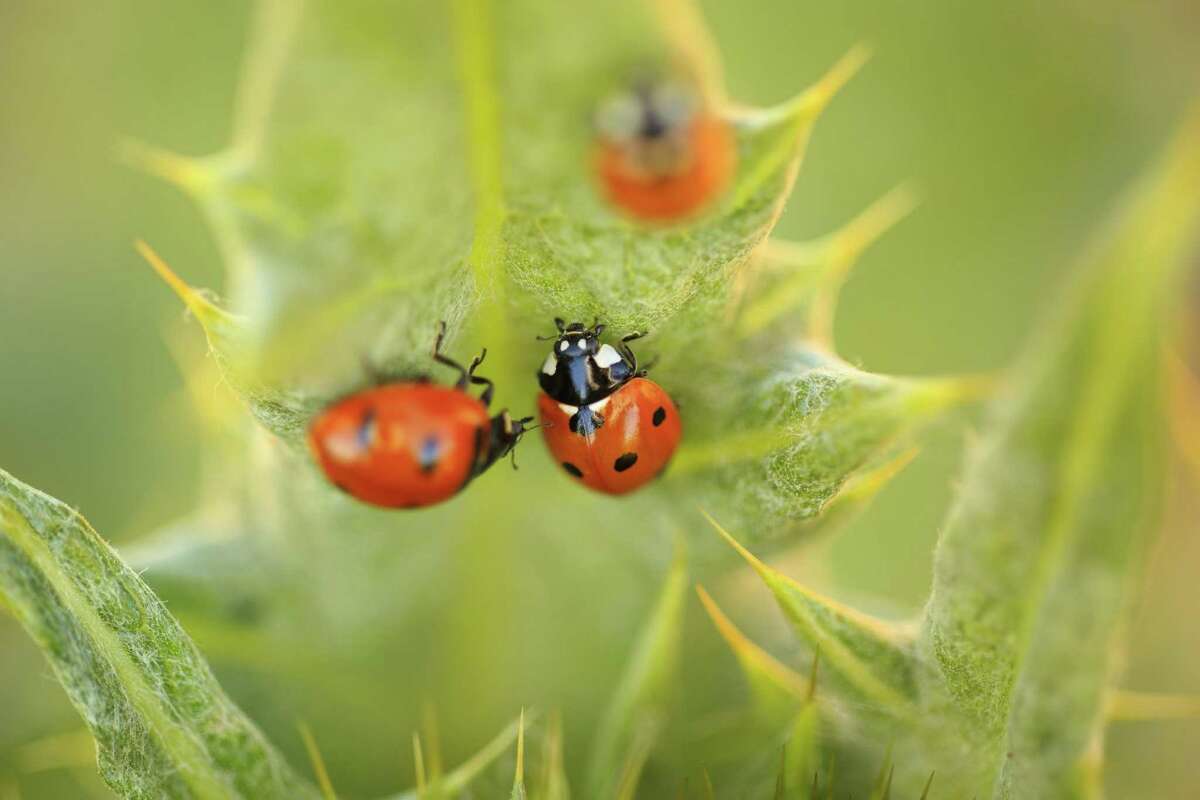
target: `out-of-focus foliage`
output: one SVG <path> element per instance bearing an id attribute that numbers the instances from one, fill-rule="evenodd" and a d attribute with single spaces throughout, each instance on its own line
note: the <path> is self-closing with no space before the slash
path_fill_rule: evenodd
<path id="1" fill-rule="evenodd" d="M 339 793 L 379 796 L 405 781 L 452 794 L 469 779 L 483 796 L 563 797 L 568 781 L 575 792 L 666 797 L 686 778 L 690 794 L 805 793 L 814 770 L 826 784 L 916 793 L 939 770 L 932 792 L 1008 774 L 989 759 L 944 767 L 946 741 L 884 759 L 881 746 L 907 717 L 895 709 L 935 696 L 937 653 L 907 628 L 885 636 L 887 659 L 855 651 L 880 626 L 779 578 L 796 629 L 822 643 L 817 688 L 778 659 L 726 631 L 755 690 L 748 717 L 728 715 L 735 668 L 685 599 L 682 561 L 668 568 L 679 528 L 689 532 L 690 573 L 712 582 L 733 555 L 697 523 L 699 501 L 757 553 L 851 522 L 830 563 L 841 592 L 887 584 L 892 602 L 915 603 L 943 480 L 926 458 L 878 507 L 851 519 L 911 457 L 911 435 L 987 385 L 979 380 L 903 379 L 872 374 L 833 355 L 832 310 L 850 264 L 883 251 L 896 265 L 862 275 L 839 308 L 838 343 L 873 367 L 943 372 L 994 367 L 1020 334 L 1035 296 L 1066 252 L 1079 231 L 1166 125 L 1167 90 L 1138 127 L 1116 122 L 1120 92 L 1057 56 L 1047 70 L 1037 33 L 986 7 L 938 16 L 781 7 L 736 19 L 712 7 L 736 97 L 774 102 L 852 52 L 814 91 L 765 113 L 733 105 L 743 165 L 734 190 L 707 216 L 683 228 L 644 230 L 607 211 L 590 185 L 586 159 L 591 103 L 646 62 L 685 64 L 725 98 L 711 49 L 685 3 L 606 9 L 565 4 L 459 2 L 446 8 L 276 2 L 260 5 L 229 147 L 197 81 L 176 80 L 187 63 L 203 64 L 231 84 L 237 37 L 221 42 L 226 58 L 171 45 L 179 36 L 132 37 L 125 50 L 150 88 L 121 117 L 122 133 L 213 158 L 166 157 L 141 145 L 121 150 L 185 186 L 212 223 L 222 258 L 173 233 L 161 207 L 123 214 L 114 231 L 79 225 L 62 235 L 90 267 L 73 285 L 118 273 L 130 325 L 161 292 L 124 254 L 97 258 L 95 242 L 148 237 L 192 283 L 221 287 L 232 311 L 176 281 L 219 355 L 206 363 L 177 336 L 190 392 L 204 412 L 201 508 L 128 554 L 215 663 L 226 687 L 300 767 L 306 758 L 294 719 L 305 719 Z M 687 442 L 666 482 L 619 504 L 570 487 L 530 440 L 520 449 L 521 473 L 496 469 L 449 506 L 412 516 L 365 510 L 328 489 L 295 444 L 311 410 L 365 381 L 363 357 L 392 371 L 423 369 L 433 320 L 449 319 L 462 352 L 486 343 L 505 405 L 527 409 L 549 316 L 601 314 L 618 328 L 651 328 L 641 350 L 687 414 Z M 832 120 L 782 227 L 797 239 L 837 226 L 889 186 L 915 174 L 928 204 L 892 244 L 866 247 L 912 206 L 907 192 L 894 193 L 833 235 L 802 243 L 762 242 L 787 194 L 812 121 L 858 60 L 850 45 L 868 37 L 879 55 L 843 99 L 854 114 Z M 28 765 L 81 763 L 38 734 L 64 728 L 24 695 L 0 730 L 0 794 L 14 784 L 34 796 L 64 773 Z M 83 423 L 81 430 L 128 429 L 150 382 L 137 355 L 128 380 L 108 350 L 80 371 L 133 405 Z M 1054 756 L 1071 763 L 1108 669 L 1084 676 Z M 1010 727 L 967 726 L 972 753 L 989 753 L 1030 730 L 1018 717 Z M 179 108 L 173 95 L 186 95 L 209 138 L 147 118 L 145 108 Z M 135 27 L 118 13 L 79 28 L 81 42 L 160 24 L 152 7 Z M 28 357 L 46 344 L 15 336 L 4 374 L 28 375 L 54 359 Z M 36 32 L 56 28 L 37 11 L 7 10 L 30 41 L 14 52 L 54 51 Z M 747 617 L 751 594 L 719 592 L 731 615 L 778 645 L 761 612 Z M 959 505 L 1002 500 L 976 466 Z M 148 528 L 127 510 L 145 489 L 99 510 L 125 527 Z M 908 106 L 902 99 L 933 76 L 940 91 L 971 91 Z M 54 324 L 26 303 L 11 320 L 24 332 Z M 127 457 L 126 436 L 116 448 L 75 447 L 108 466 Z M 157 488 L 161 472 L 130 461 L 128 482 Z M 1142 72 L 1171 65 L 1166 27 Z M 933 35 L 955 43 L 955 69 L 939 69 Z M 32 460 L 35 482 L 59 492 L 60 472 Z M 138 450 L 190 441 L 178 424 Z M 1050 569 L 1047 603 L 1078 582 Z M 402 755 L 415 727 L 422 728 L 419 768 Z M 240 393 L 270 433 L 248 421 L 223 384 Z M 19 244 L 38 241 L 39 227 L 7 222 Z M 1048 97 L 1006 94 L 1028 74 Z M 1045 604 L 1021 610 L 1035 644 Z M 1067 434 L 1043 444 L 1089 462 Z M 151 496 L 147 520 L 186 506 Z M 156 85 L 149 62 L 173 64 L 175 80 Z M 1033 672 L 1011 695 L 1045 697 Z M 1065 27 L 1086 25 L 1061 9 L 1039 12 Z M 506 725 L 521 706 L 540 708 L 526 726 Z M 1022 780 L 1072 780 L 1041 765 Z M 963 715 L 951 692 L 934 719 Z M 1109 376 L 1149 381 L 1151 364 Z M 98 208 L 91 184 L 64 182 Z M 113 147 L 111 134 L 89 152 L 98 163 Z M 160 191 L 126 176 L 132 197 Z M 1088 399 L 1096 386 L 1055 375 Z M 805 577 L 828 583 L 807 551 Z M 1028 537 L 1069 524 L 1030 522 Z M 1035 368 L 1016 383 L 1037 396 Z M 242 10 L 212 7 L 206 13 L 235 20 Z M 1084 134 L 1103 158 L 1067 139 Z M 81 377 L 54 376 L 65 395 Z M 1039 644 L 1029 664 L 1054 664 Z M 174 197 L 159 204 L 186 220 Z M 1113 331 L 1138 328 L 1118 314 Z M 510 749 L 521 727 L 522 759 Z M 27 403 L 44 391 L 31 379 Z"/>
<path id="2" fill-rule="evenodd" d="M 993 410 L 988 428 L 973 451 L 967 475 L 936 550 L 934 588 L 918 630 L 871 620 L 809 591 L 743 552 L 763 579 L 798 634 L 809 642 L 835 677 L 830 694 L 866 708 L 865 719 L 892 718 L 874 728 L 897 735 L 898 787 L 916 786 L 936 769 L 943 792 L 1000 797 L 1096 797 L 1101 783 L 1097 742 L 1103 740 L 1132 586 L 1160 514 L 1165 462 L 1162 449 L 1164 320 L 1200 229 L 1200 112 L 1196 112 L 1160 164 L 1151 170 L 1082 266 L 1074 295 L 1035 341 Z"/>
<path id="3" fill-rule="evenodd" d="M 49 658 L 57 676 L 96 738 L 101 773 L 113 790 L 124 797 L 269 798 L 315 797 L 218 687 L 202 657 L 158 599 L 75 512 L 0 471 L 0 596 Z"/>

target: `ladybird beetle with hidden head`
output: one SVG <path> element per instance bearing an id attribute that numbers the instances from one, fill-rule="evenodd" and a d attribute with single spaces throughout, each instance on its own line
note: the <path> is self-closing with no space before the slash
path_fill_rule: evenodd
<path id="1" fill-rule="evenodd" d="M 533 418 L 513 419 L 505 409 L 492 418 L 487 411 L 494 391 L 493 382 L 474 373 L 486 355 L 486 349 L 465 368 L 440 352 L 446 328 L 443 322 L 438 329 L 433 354 L 434 361 L 459 371 L 459 378 L 453 387 L 437 385 L 424 378 L 386 383 L 354 394 L 330 406 L 312 421 L 308 434 L 309 447 L 330 482 L 365 503 L 388 508 L 415 508 L 435 505 L 453 496 L 515 447 Z M 485 386 L 478 399 L 467 393 L 468 384 Z"/>
<path id="2" fill-rule="evenodd" d="M 538 376 L 542 391 L 538 399 L 543 435 L 552 454 L 566 472 L 590 488 L 610 494 L 625 494 L 641 487 L 664 471 L 681 438 L 682 426 L 676 406 L 663 388 L 645 377 L 627 343 L 642 336 L 636 333 L 625 336 L 616 347 L 598 341 L 605 326 L 596 323 L 590 328 L 556 319 L 558 333 Z"/>
<path id="3" fill-rule="evenodd" d="M 610 201 L 634 217 L 651 222 L 670 222 L 692 215 L 713 200 L 728 184 L 736 159 L 736 147 L 729 124 L 704 105 L 701 95 L 678 81 L 643 83 L 602 102 L 595 117 L 599 138 L 594 160 L 602 188 Z"/>

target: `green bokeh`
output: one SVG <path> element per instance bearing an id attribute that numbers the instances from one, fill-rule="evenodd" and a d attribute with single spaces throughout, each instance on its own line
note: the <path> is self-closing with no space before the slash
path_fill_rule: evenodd
<path id="1" fill-rule="evenodd" d="M 777 233 L 800 238 L 833 229 L 897 183 L 911 179 L 924 199 L 920 209 L 867 254 L 845 291 L 836 330 L 843 355 L 875 371 L 924 374 L 989 370 L 1006 363 L 1117 194 L 1161 143 L 1200 73 L 1200 9 L 1185 0 L 1138 4 L 1081 0 L 955 3 L 842 2 L 819 5 L 778 0 L 737 3 L 710 0 L 703 4 L 725 57 L 731 92 L 742 101 L 777 102 L 818 75 L 854 42 L 868 41 L 876 56 L 819 124 L 796 191 Z M 180 307 L 131 251 L 133 238 L 147 236 L 197 285 L 221 285 L 216 249 L 198 214 L 175 189 L 120 166 L 117 146 L 127 135 L 189 154 L 209 153 L 224 144 L 246 28 L 246 3 L 219 0 L 201 4 L 7 0 L 0 7 L 0 347 L 0 464 L 24 480 L 81 508 L 99 531 L 119 543 L 156 529 L 194 504 L 201 432 L 166 343 L 179 327 Z M 927 590 L 932 548 L 958 464 L 962 429 L 949 427 L 935 434 L 917 462 L 830 546 L 832 591 L 878 611 L 903 612 L 918 608 Z M 1130 651 L 1132 687 L 1200 692 L 1200 615 L 1185 563 L 1198 564 L 1194 540 L 1180 558 L 1158 557 Z M 41 658 L 7 617 L 0 620 L 0 796 L 20 743 L 79 727 Z M 1200 793 L 1200 723 L 1115 728 L 1109 748 L 1110 797 L 1185 798 Z M 82 790 L 70 774 L 50 772 L 21 779 L 25 797 L 73 796 Z M 1166 545 L 1188 547 L 1187 537 L 1171 532 Z"/>

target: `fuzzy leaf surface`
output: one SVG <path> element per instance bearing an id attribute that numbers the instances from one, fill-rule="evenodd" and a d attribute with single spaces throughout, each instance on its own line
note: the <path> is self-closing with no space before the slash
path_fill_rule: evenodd
<path id="1" fill-rule="evenodd" d="M 777 603 L 796 633 L 820 654 L 821 663 L 840 680 L 843 689 L 859 700 L 891 717 L 902 718 L 910 716 L 917 699 L 918 689 L 917 680 L 918 666 L 909 635 L 901 628 L 870 617 L 809 590 L 756 558 L 710 517 L 709 521 L 726 541 L 745 558 L 774 596 Z"/>
<path id="2" fill-rule="evenodd" d="M 696 73 L 669 22 L 650 4 L 626 0 L 613 4 L 460 1 L 442 5 L 271 1 L 262 3 L 234 140 L 227 152 L 194 163 L 163 155 L 144 159 L 193 194 L 212 221 L 229 259 L 231 304 L 245 319 L 245 353 L 224 354 L 277 392 L 245 392 L 269 429 L 293 439 L 318 398 L 326 400 L 363 376 L 349 374 L 365 357 L 389 373 L 427 372 L 431 332 L 441 319 L 454 331 L 475 321 L 492 351 L 493 373 L 541 360 L 524 354 L 530 337 L 514 335 L 514 318 L 539 331 L 556 315 L 584 319 L 598 314 L 619 330 L 658 329 L 686 308 L 725 297 L 732 273 L 770 231 L 791 185 L 812 126 L 829 100 L 865 59 L 854 50 L 808 91 L 771 110 L 753 111 L 719 107 L 736 133 L 739 167 L 727 192 L 704 216 L 670 228 L 648 228 L 619 215 L 598 195 L 591 172 L 593 135 L 589 121 L 598 101 L 648 68 Z"/>
<path id="3" fill-rule="evenodd" d="M 620 792 L 622 784 L 629 793 L 636 788 L 641 766 L 666 722 L 677 673 L 687 595 L 686 557 L 680 548 L 653 608 L 642 629 L 629 657 L 625 671 L 610 703 L 608 711 L 598 733 L 591 758 L 590 780 L 591 796 L 608 797 Z"/>
<path id="4" fill-rule="evenodd" d="M 934 586 L 920 641 L 975 737 L 983 784 L 995 798 L 1094 797 L 1098 784 L 1095 744 L 1103 725 L 1105 692 L 1116 668 L 1117 646 L 1131 581 L 1157 508 L 1162 479 L 1160 371 L 1161 341 L 1170 293 L 1200 226 L 1200 114 L 1194 113 L 1174 145 L 1137 188 L 1111 230 L 1095 246 L 1076 287 L 1075 300 L 1030 349 L 1030 358 L 1013 376 L 1013 389 L 995 405 L 990 431 L 976 449 L 960 497 L 937 547 Z"/>
<path id="5" fill-rule="evenodd" d="M 0 596 L 43 652 L 97 741 L 101 774 L 117 794 L 132 798 L 316 798 L 315 790 L 296 776 L 255 727 L 224 694 L 197 649 L 156 597 L 74 510 L 0 471 Z"/>

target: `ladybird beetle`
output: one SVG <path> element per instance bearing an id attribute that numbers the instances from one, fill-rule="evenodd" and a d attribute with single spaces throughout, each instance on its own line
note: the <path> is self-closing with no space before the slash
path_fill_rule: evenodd
<path id="1" fill-rule="evenodd" d="M 642 486 L 662 473 L 681 439 L 682 425 L 676 406 L 663 388 L 645 377 L 627 343 L 642 336 L 636 332 L 623 338 L 617 347 L 598 341 L 605 327 L 598 323 L 587 329 L 581 322 L 565 325 L 562 319 L 554 320 L 558 329 L 552 349 L 538 374 L 541 391 L 538 400 L 543 435 L 551 453 L 567 473 L 590 488 L 610 494 L 625 494 Z"/>
<path id="2" fill-rule="evenodd" d="M 486 355 L 486 349 L 465 368 L 440 352 L 446 328 L 441 324 L 436 337 L 432 359 L 459 372 L 457 383 L 452 387 L 433 384 L 427 378 L 386 383 L 343 398 L 316 417 L 309 427 L 308 440 L 311 451 L 330 482 L 365 503 L 388 508 L 413 508 L 431 506 L 452 497 L 515 447 L 533 418 L 513 419 L 505 409 L 492 418 L 487 411 L 494 391 L 493 382 L 474 373 Z M 479 398 L 467 394 L 468 384 L 485 386 Z"/>
<path id="3" fill-rule="evenodd" d="M 698 94 L 675 82 L 642 85 L 602 102 L 595 119 L 599 136 L 594 163 L 603 191 L 612 203 L 638 219 L 654 222 L 669 222 L 692 215 L 716 197 L 726 186 L 734 168 L 736 148 L 729 124 L 704 107 Z"/>

